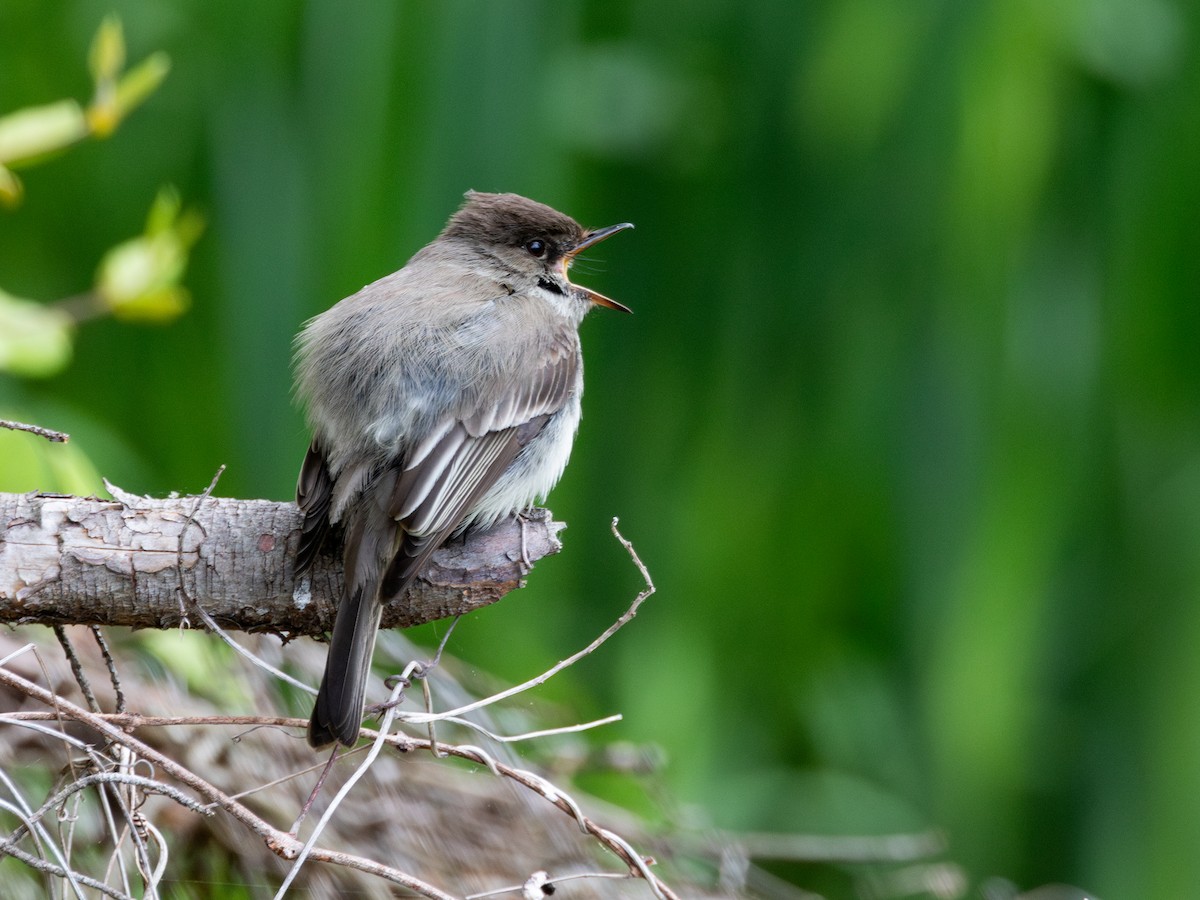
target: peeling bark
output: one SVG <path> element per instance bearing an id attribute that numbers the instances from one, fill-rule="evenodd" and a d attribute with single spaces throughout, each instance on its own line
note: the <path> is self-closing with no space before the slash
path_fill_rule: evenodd
<path id="1" fill-rule="evenodd" d="M 298 583 L 292 570 L 302 519 L 294 503 L 197 497 L 150 499 L 122 494 L 120 501 L 47 494 L 0 494 L 0 623 L 91 624 L 165 628 L 198 623 L 190 604 L 200 604 L 222 627 L 237 630 L 264 630 L 294 636 L 328 632 L 342 587 L 341 556 L 327 551 Z M 560 524 L 545 510 L 536 510 L 522 523 L 512 518 L 439 549 L 425 573 L 405 596 L 385 606 L 382 628 L 405 627 L 460 614 L 491 603 L 523 583 L 522 545 L 528 562 L 558 552 Z"/>

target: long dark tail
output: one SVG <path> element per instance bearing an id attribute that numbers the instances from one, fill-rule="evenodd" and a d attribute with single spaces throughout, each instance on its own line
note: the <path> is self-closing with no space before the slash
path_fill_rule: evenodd
<path id="1" fill-rule="evenodd" d="M 308 729 L 308 743 L 316 749 L 336 741 L 351 747 L 357 742 L 362 719 L 365 693 L 382 608 L 379 587 L 384 572 L 395 552 L 397 528 L 394 521 L 369 509 L 348 525 L 345 537 L 345 593 L 337 611 L 324 673 Z"/>
<path id="2" fill-rule="evenodd" d="M 346 593 L 337 611 L 324 673 L 308 729 L 308 743 L 318 749 L 337 741 L 351 747 L 357 742 L 363 714 L 365 691 L 384 602 L 403 594 L 423 568 L 431 555 L 449 536 L 450 530 L 419 537 L 404 533 L 402 526 L 377 506 L 367 506 L 346 529 L 344 553 Z M 390 492 L 381 490 L 386 498 Z"/>
<path id="3" fill-rule="evenodd" d="M 337 613 L 324 673 L 306 736 L 310 745 L 319 749 L 337 741 L 351 747 L 357 742 L 363 713 L 366 684 L 369 674 L 382 607 L 375 583 L 357 586 L 352 594 L 344 598 Z"/>

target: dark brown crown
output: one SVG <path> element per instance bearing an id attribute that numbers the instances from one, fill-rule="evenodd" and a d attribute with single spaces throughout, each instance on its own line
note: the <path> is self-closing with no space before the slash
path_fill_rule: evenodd
<path id="1" fill-rule="evenodd" d="M 462 238 L 520 246 L 535 238 L 550 239 L 559 244 L 575 244 L 584 237 L 585 231 L 574 219 L 543 204 L 512 193 L 497 194 L 468 191 L 463 205 L 451 218 L 442 233 L 443 238 Z"/>

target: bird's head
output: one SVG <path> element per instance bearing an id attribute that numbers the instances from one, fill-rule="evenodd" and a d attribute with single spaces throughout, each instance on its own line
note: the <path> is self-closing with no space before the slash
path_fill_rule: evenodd
<path id="1" fill-rule="evenodd" d="M 469 191 L 463 205 L 453 216 L 442 233 L 441 239 L 459 241 L 506 272 L 526 282 L 528 286 L 629 313 L 627 307 L 599 293 L 570 282 L 567 272 L 577 254 L 621 230 L 634 227 L 629 222 L 595 230 L 586 230 L 572 218 L 545 205 L 511 193 L 497 194 Z"/>

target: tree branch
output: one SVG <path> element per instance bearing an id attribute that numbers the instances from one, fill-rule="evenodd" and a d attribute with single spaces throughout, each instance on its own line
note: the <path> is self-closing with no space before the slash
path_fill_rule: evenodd
<path id="1" fill-rule="evenodd" d="M 296 583 L 293 567 L 302 518 L 294 503 L 197 497 L 150 499 L 121 494 L 121 500 L 106 500 L 50 494 L 0 494 L 0 623 L 86 624 L 168 628 L 199 621 L 189 602 L 200 604 L 223 628 L 272 631 L 292 636 L 320 634 L 329 630 L 342 586 L 341 561 L 336 553 L 323 553 L 310 573 Z M 523 583 L 526 564 L 559 551 L 558 533 L 563 527 L 545 510 L 535 510 L 522 522 L 512 518 L 439 549 L 424 575 L 404 597 L 385 606 L 382 628 L 406 627 L 460 614 L 493 602 Z"/>
<path id="2" fill-rule="evenodd" d="M 42 437 L 52 442 L 64 443 L 69 441 L 69 435 L 65 433 L 35 425 L 0 419 L 0 428 L 31 433 Z"/>

